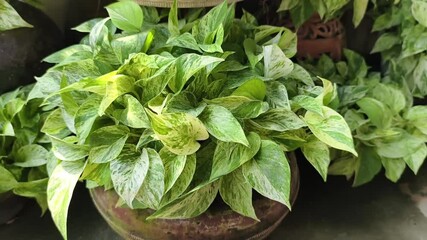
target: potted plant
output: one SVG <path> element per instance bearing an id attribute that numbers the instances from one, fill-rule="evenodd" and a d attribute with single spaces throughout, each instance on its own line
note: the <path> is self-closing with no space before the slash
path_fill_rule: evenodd
<path id="1" fill-rule="evenodd" d="M 14 0 L 8 1 L 0 0 L 0 50 L 2 53 L 0 60 L 0 72 L 1 78 L 0 93 L 4 93 L 13 90 L 20 86 L 34 82 L 34 75 L 42 74 L 46 69 L 46 65 L 40 63 L 42 57 L 55 51 L 60 47 L 61 33 L 55 24 L 44 14 L 33 6 Z M 27 1 L 35 4 L 38 1 Z"/>
<path id="2" fill-rule="evenodd" d="M 368 67 L 361 55 L 349 50 L 345 50 L 346 61 L 335 63 L 328 56 L 324 56 L 314 65 L 304 65 L 314 74 L 322 74 L 338 84 L 338 94 L 334 106 L 344 117 L 352 130 L 355 141 L 355 146 L 359 156 L 357 157 L 338 151 L 333 152 L 333 160 L 329 170 L 329 174 L 336 175 L 344 175 L 349 179 L 353 179 L 353 186 L 359 186 L 370 181 L 384 168 L 386 177 L 393 182 L 397 182 L 407 166 L 416 174 L 427 157 L 427 135 L 425 119 L 427 119 L 427 106 L 413 106 L 413 96 L 409 90 L 390 80 L 390 76 L 382 77 L 380 73 L 374 72 L 368 72 Z"/>
<path id="3" fill-rule="evenodd" d="M 123 1 L 107 6 L 109 17 L 86 22 L 76 27 L 77 31 L 90 33 L 79 44 L 68 47 L 44 59 L 56 65 L 39 78 L 28 99 L 43 99 L 44 108 L 57 109 L 45 121 L 43 132 L 51 137 L 52 151 L 59 163 L 48 180 L 48 204 L 54 220 L 63 237 L 67 238 L 66 225 L 68 208 L 74 187 L 79 180 L 85 180 L 99 211 L 114 229 L 126 238 L 184 238 L 189 235 L 219 239 L 228 238 L 263 238 L 274 229 L 291 207 L 298 190 L 298 174 L 291 152 L 304 145 L 307 158 L 325 179 L 329 159 L 329 146 L 356 154 L 350 130 L 343 117 L 327 106 L 336 93 L 334 87 L 328 80 L 312 79 L 305 69 L 289 60 L 295 53 L 294 34 L 283 27 L 258 26 L 254 17 L 246 12 L 241 19 L 234 19 L 234 5 L 221 4 L 203 15 L 203 10 L 188 11 L 187 15 L 179 19 L 176 0 L 166 22 L 155 8 L 142 8 L 131 1 Z M 210 223 L 210 229 L 195 226 L 209 226 L 204 221 L 210 217 L 222 221 Z M 243 217 L 230 213 L 225 204 Z M 167 231 L 171 225 L 179 227 L 177 231 Z M 225 216 L 238 220 L 234 225 Z M 252 189 L 259 193 L 253 200 Z M 266 218 L 270 213 L 273 219 Z"/>
<path id="4" fill-rule="evenodd" d="M 27 86 L 5 94 L 0 96 L 0 172 L 0 224 L 3 224 L 11 220 L 18 212 L 22 208 L 24 203 L 23 199 L 17 196 L 35 198 L 40 206 L 43 214 L 47 209 L 47 201 L 46 192 L 48 172 L 56 166 L 51 162 L 48 164 L 50 157 L 48 150 L 50 146 L 48 138 L 40 132 L 44 119 L 49 112 L 43 111 L 39 108 L 40 100 L 34 100 L 26 103 L 26 97 L 32 86 Z"/>

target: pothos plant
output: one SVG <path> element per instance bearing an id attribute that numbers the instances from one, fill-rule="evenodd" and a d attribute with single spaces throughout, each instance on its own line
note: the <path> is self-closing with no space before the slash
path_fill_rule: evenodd
<path id="1" fill-rule="evenodd" d="M 353 4 L 353 23 L 356 28 L 359 25 L 365 14 L 368 8 L 369 0 L 337 0 L 333 1 L 329 0 L 282 0 L 278 9 L 277 12 L 289 11 L 292 19 L 296 27 L 300 26 L 310 18 L 314 13 L 318 13 L 320 17 L 326 21 L 336 17 L 340 17 L 343 13 L 349 6 L 351 1 Z M 376 5 L 376 1 L 371 1 L 375 3 Z"/>
<path id="2" fill-rule="evenodd" d="M 427 94 L 427 47 L 425 43 L 427 36 L 427 20 L 426 16 L 427 2 L 419 0 L 404 0 L 400 1 L 396 1 L 381 5 L 378 9 L 378 14 L 374 23 L 372 31 L 380 31 L 382 32 L 373 49 L 372 53 L 380 52 L 386 67 L 385 70 L 393 81 L 401 84 L 412 92 L 413 95 L 420 98 L 424 98 Z"/>
<path id="3" fill-rule="evenodd" d="M 48 160 L 54 156 L 49 154 L 50 144 L 50 139 L 40 132 L 44 120 L 50 112 L 41 110 L 38 105 L 42 102 L 36 99 L 26 103 L 26 98 L 32 86 L 27 86 L 5 94 L 0 96 L 0 190 L 0 194 L 11 191 L 15 194 L 26 197 L 35 198 L 41 208 L 43 213 L 47 210 L 47 202 L 46 191 L 48 180 L 48 172 L 56 166 L 47 163 L 56 163 Z"/>
<path id="4" fill-rule="evenodd" d="M 90 33 L 81 42 L 49 56 L 44 60 L 57 64 L 39 79 L 28 99 L 44 98 L 44 108 L 56 109 L 46 119 L 44 131 L 52 141 L 52 152 L 59 163 L 50 177 L 48 188 L 48 202 L 53 218 L 63 237 L 67 237 L 66 227 L 67 213 L 73 190 L 78 180 L 85 180 L 88 188 L 101 187 L 115 190 L 120 197 L 118 205 L 138 209 L 150 208 L 155 211 L 148 219 L 166 218 L 171 219 L 196 217 L 206 211 L 218 194 L 236 212 L 257 220 L 252 203 L 252 188 L 266 197 L 284 204 L 290 208 L 290 169 L 285 152 L 294 150 L 305 142 L 305 155 L 323 175 L 327 174 L 316 165 L 324 157 L 329 157 L 329 146 L 356 154 L 350 130 L 343 117 L 332 109 L 326 106 L 335 94 L 334 87 L 329 81 L 323 79 L 323 86 L 316 86 L 309 73 L 289 59 L 295 54 L 296 36 L 285 28 L 269 26 L 257 26 L 255 18 L 246 11 L 241 19 L 234 19 L 234 5 L 221 4 L 203 15 L 204 10 L 193 10 L 180 19 L 175 1 L 166 22 L 155 8 L 142 8 L 130 0 L 106 6 L 110 17 L 88 21 L 74 29 Z"/>
<path id="5" fill-rule="evenodd" d="M 0 32 L 24 27 L 33 27 L 32 25 L 25 21 L 13 7 L 9 4 L 7 0 L 0 0 Z M 35 7 L 40 7 L 41 3 L 37 0 L 19 0 L 21 1 L 31 5 Z"/>
<path id="6" fill-rule="evenodd" d="M 332 155 L 333 160 L 329 170 L 329 174 L 336 175 L 345 175 L 349 180 L 354 176 L 353 185 L 358 186 L 364 184 L 372 180 L 384 166 L 386 178 L 394 182 L 398 181 L 407 166 L 416 174 L 427 156 L 427 121 L 427 106 L 413 106 L 413 97 L 411 93 L 386 77 L 382 79 L 380 73 L 368 72 L 368 68 L 362 56 L 350 50 L 344 50 L 346 61 L 334 63 L 329 57 L 324 56 L 314 65 L 304 65 L 315 74 L 322 74 L 338 84 L 338 95 L 332 107 L 344 116 L 354 135 L 356 151 L 360 153 L 358 157 L 339 151 L 334 151 Z"/>

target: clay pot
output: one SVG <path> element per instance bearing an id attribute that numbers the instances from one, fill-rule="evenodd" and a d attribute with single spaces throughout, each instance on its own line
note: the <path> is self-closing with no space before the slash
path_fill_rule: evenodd
<path id="1" fill-rule="evenodd" d="M 179 8 L 193 8 L 208 7 L 217 5 L 223 2 L 223 0 L 181 0 L 177 3 Z M 173 0 L 136 0 L 137 3 L 144 6 L 149 6 L 158 7 L 169 8 L 173 5 Z M 243 0 L 228 0 L 229 3 L 237 2 Z"/>
<path id="2" fill-rule="evenodd" d="M 15 218 L 17 214 L 21 211 L 24 206 L 25 200 L 21 197 L 17 196 L 10 192 L 8 192 L 0 194 L 0 225 L 6 224 L 7 223 Z"/>
<path id="3" fill-rule="evenodd" d="M 281 222 L 289 212 L 288 208 L 279 203 L 260 196 L 254 197 L 253 203 L 255 210 L 260 222 L 242 216 L 234 212 L 218 198 L 206 213 L 192 219 L 174 220 L 161 219 L 150 221 L 144 220 L 154 212 L 151 210 L 134 210 L 127 208 L 115 208 L 119 196 L 113 190 L 105 191 L 101 188 L 97 188 L 90 191 L 91 195 L 96 207 L 113 230 L 126 239 L 143 239 L 150 240 L 154 239 L 169 240 L 180 240 L 197 239 L 204 240 L 211 239 L 215 240 L 230 239 L 249 239 L 253 240 L 258 239 L 265 239 Z M 292 177 L 291 182 L 291 203 L 293 204 L 297 196 L 299 188 L 299 172 L 294 155 L 292 154 L 290 159 Z"/>
<path id="4" fill-rule="evenodd" d="M 35 82 L 34 76 L 42 74 L 48 66 L 41 63 L 42 59 L 62 46 L 62 34 L 55 24 L 44 14 L 40 10 L 18 1 L 11 1 L 10 3 L 25 20 L 34 26 L 34 28 L 21 28 L 0 32 L 0 94 L 14 89 L 20 86 Z"/>
<path id="5" fill-rule="evenodd" d="M 297 58 L 305 58 L 318 59 L 324 54 L 328 54 L 333 59 L 337 61 L 341 59 L 343 50 L 345 46 L 345 28 L 338 18 L 325 22 L 321 19 L 319 15 L 315 14 L 297 30 L 298 39 L 297 50 Z"/>

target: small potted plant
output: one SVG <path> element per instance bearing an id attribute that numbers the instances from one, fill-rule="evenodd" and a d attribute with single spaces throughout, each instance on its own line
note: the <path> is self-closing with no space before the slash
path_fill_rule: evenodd
<path id="1" fill-rule="evenodd" d="M 68 208 L 74 187 L 79 180 L 85 180 L 96 206 L 112 228 L 125 238 L 166 239 L 185 239 L 191 236 L 197 238 L 221 239 L 264 238 L 277 226 L 290 209 L 298 190 L 298 172 L 292 152 L 304 144 L 305 155 L 325 179 L 329 162 L 329 146 L 356 154 L 350 130 L 343 117 L 327 106 L 336 94 L 334 85 L 324 79 L 313 80 L 306 70 L 289 60 L 295 53 L 294 34 L 283 27 L 258 26 L 254 17 L 245 11 L 241 19 L 234 19 L 234 5 L 221 4 L 204 14 L 202 10 L 190 11 L 179 19 L 176 0 L 166 22 L 155 8 L 142 8 L 131 1 L 123 1 L 107 6 L 109 17 L 83 23 L 74 29 L 89 34 L 80 42 L 44 59 L 56 65 L 39 78 L 28 99 L 43 99 L 44 108 L 56 109 L 45 121 L 43 132 L 50 136 L 52 143 L 51 151 L 59 162 L 48 181 L 48 204 L 54 220 L 63 237 L 67 238 L 66 225 Z"/>
<path id="2" fill-rule="evenodd" d="M 49 139 L 40 132 L 41 127 L 44 119 L 49 112 L 42 111 L 39 107 L 40 101 L 34 100 L 26 103 L 26 97 L 32 86 L 28 86 L 0 96 L 0 159 L 0 224 L 3 224 L 11 220 L 18 212 L 22 208 L 24 203 L 23 199 L 17 196 L 35 198 L 40 206 L 43 214 L 47 209 L 47 201 L 46 192 L 48 171 L 53 169 L 54 163 L 48 164 L 50 157 L 48 149 L 50 148 Z"/>
<path id="3" fill-rule="evenodd" d="M 408 88 L 391 81 L 389 75 L 382 78 L 380 73 L 374 72 L 368 72 L 368 67 L 361 55 L 349 50 L 344 50 L 346 61 L 335 63 L 328 56 L 324 56 L 314 65 L 304 65 L 315 74 L 322 74 L 338 84 L 338 93 L 335 107 L 345 118 L 353 132 L 356 149 L 359 154 L 358 158 L 342 152 L 334 151 L 332 164 L 329 169 L 329 174 L 336 175 L 344 175 L 349 179 L 353 179 L 353 185 L 358 186 L 370 182 L 384 167 L 386 177 L 393 182 L 397 182 L 400 178 L 407 166 L 416 174 L 427 157 L 427 133 L 426 128 L 427 106 L 413 106 L 413 96 Z"/>

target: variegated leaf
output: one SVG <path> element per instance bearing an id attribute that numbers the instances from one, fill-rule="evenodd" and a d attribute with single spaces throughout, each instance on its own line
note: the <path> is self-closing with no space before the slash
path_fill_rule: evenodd
<path id="1" fill-rule="evenodd" d="M 64 239 L 67 239 L 67 228 L 68 210 L 69 206 L 75 186 L 85 167 L 85 163 L 81 161 L 76 161 L 74 162 L 63 162 L 57 165 L 49 179 L 48 183 L 47 192 L 48 205 L 54 222 L 57 227 L 62 235 Z"/>
<path id="2" fill-rule="evenodd" d="M 175 183 L 183 171 L 186 164 L 187 156 L 183 155 L 177 155 L 171 152 L 166 148 L 164 148 L 159 152 L 161 159 L 162 159 L 165 170 L 165 192 L 169 191 Z"/>
<path id="3" fill-rule="evenodd" d="M 227 175 L 221 178 L 219 191 L 223 201 L 229 205 L 232 210 L 242 215 L 259 221 L 257 217 L 254 209 L 252 203 L 252 186 L 248 183 L 243 174 L 241 168 L 239 168 Z"/>
<path id="4" fill-rule="evenodd" d="M 208 105 L 199 117 L 206 127 L 209 133 L 219 140 L 226 142 L 231 142 L 240 143 L 248 147 L 248 142 L 246 138 L 243 130 L 240 124 L 230 111 L 223 107 L 215 105 Z"/>
<path id="5" fill-rule="evenodd" d="M 152 209 L 157 209 L 163 196 L 165 186 L 164 182 L 165 178 L 165 171 L 162 160 L 159 155 L 155 150 L 147 148 L 146 150 L 148 154 L 149 162 L 150 160 L 148 171 L 144 181 L 138 193 L 135 198 L 144 205 Z"/>
<path id="6" fill-rule="evenodd" d="M 209 135 L 205 127 L 200 120 L 191 115 L 183 113 L 166 113 L 157 115 L 148 110 L 147 112 L 151 120 L 152 127 L 158 139 L 172 152 L 178 155 L 189 155 L 194 153 L 201 147 L 197 140 L 206 140 L 209 136 Z"/>
<path id="7" fill-rule="evenodd" d="M 0 0 L 0 32 L 14 29 L 24 27 L 33 27 L 32 25 L 26 22 L 6 0 Z"/>
<path id="8" fill-rule="evenodd" d="M 328 168 L 331 160 L 329 152 L 329 147 L 318 139 L 312 135 L 302 147 L 301 149 L 305 157 L 318 172 L 322 177 L 325 182 L 326 182 L 328 173 Z"/>
<path id="9" fill-rule="evenodd" d="M 120 118 L 119 118 L 122 123 L 132 128 L 150 128 L 150 122 L 142 104 L 134 97 L 131 95 L 126 94 L 124 97 L 126 108 L 120 114 Z"/>
<path id="10" fill-rule="evenodd" d="M 276 45 L 269 45 L 263 47 L 264 62 L 264 76 L 271 79 L 275 80 L 280 78 L 285 77 L 291 73 L 294 67 L 293 63 L 290 59 L 286 57 L 282 50 Z"/>
<path id="11" fill-rule="evenodd" d="M 254 159 L 244 164 L 242 169 L 245 177 L 252 187 L 259 193 L 268 198 L 279 202 L 286 205 L 291 210 L 291 205 L 289 200 L 290 196 L 291 178 L 290 166 L 284 153 L 276 143 L 268 140 L 261 140 L 261 147 L 259 153 L 254 158 Z"/>
<path id="12" fill-rule="evenodd" d="M 128 135 L 126 135 L 115 141 L 110 145 L 103 145 L 92 148 L 89 153 L 88 161 L 92 163 L 106 163 L 111 161 L 118 157 L 122 150 L 128 138 Z"/>
<path id="13" fill-rule="evenodd" d="M 136 196 L 143 183 L 148 171 L 150 162 L 148 153 L 146 149 L 142 149 L 142 154 L 135 151 L 133 147 L 129 146 L 125 146 L 125 147 L 120 155 L 110 163 L 111 176 L 115 190 L 119 195 L 128 205 L 128 206 L 132 206 L 132 203 Z"/>
<path id="14" fill-rule="evenodd" d="M 89 155 L 89 147 L 86 145 L 79 145 L 67 142 L 63 140 L 52 137 L 51 136 L 52 147 L 52 151 L 57 158 L 64 161 L 74 161 L 82 159 Z"/>
<path id="15" fill-rule="evenodd" d="M 212 169 L 210 179 L 213 180 L 225 175 L 233 171 L 238 168 L 245 163 L 253 158 L 260 148 L 261 140 L 258 134 L 250 132 L 247 137 L 249 144 L 247 147 L 241 144 L 229 142 L 218 142 L 215 151 L 213 158 Z"/>
<path id="16" fill-rule="evenodd" d="M 84 143 L 90 132 L 94 123 L 98 116 L 98 111 L 102 99 L 98 96 L 94 94 L 89 97 L 79 108 L 76 113 L 74 120 L 75 127 L 77 134 L 80 143 Z"/>
<path id="17" fill-rule="evenodd" d="M 119 74 L 117 75 L 111 76 L 111 77 L 107 83 L 105 95 L 104 96 L 98 110 L 98 116 L 102 116 L 106 110 L 111 104 L 115 100 L 120 96 L 126 93 L 132 92 L 134 88 L 134 84 L 135 80 L 131 77 L 124 75 Z"/>

